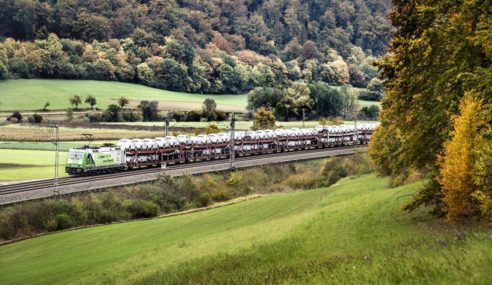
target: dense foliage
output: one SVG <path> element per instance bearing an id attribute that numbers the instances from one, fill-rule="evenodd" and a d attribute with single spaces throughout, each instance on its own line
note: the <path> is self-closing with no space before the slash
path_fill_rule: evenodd
<path id="1" fill-rule="evenodd" d="M 371 153 L 383 174 L 391 175 L 401 182 L 414 169 L 428 174 L 432 180 L 416 197 L 414 202 L 406 208 L 411 209 L 423 204 L 434 205 L 438 212 L 444 212 L 452 222 L 464 222 L 479 211 L 469 211 L 472 203 L 476 209 L 488 201 L 469 196 L 492 197 L 492 191 L 484 184 L 490 183 L 491 173 L 484 170 L 492 167 L 491 157 L 480 154 L 482 158 L 478 159 L 478 145 L 469 145 L 470 141 L 481 141 L 481 149 L 490 149 L 492 143 L 490 134 L 483 130 L 485 126 L 490 126 L 492 122 L 490 107 L 492 100 L 492 8 L 490 1 L 461 0 L 457 1 L 395 1 L 391 19 L 397 30 L 389 48 L 389 54 L 379 63 L 387 80 L 385 96 L 382 103 L 381 126 L 377 131 L 371 144 Z M 484 113 L 472 115 L 467 110 L 474 104 L 483 105 Z M 463 180 L 458 176 L 450 180 L 449 174 L 463 171 Z M 479 194 L 474 186 L 479 181 L 483 185 Z M 462 101 L 466 94 L 473 98 L 468 103 Z M 458 203 L 453 196 L 466 200 Z M 478 164 L 482 174 L 476 171 Z M 459 114 L 461 118 L 453 120 Z M 461 167 L 456 164 L 466 164 Z"/>
<path id="2" fill-rule="evenodd" d="M 307 119 L 312 119 L 322 117 L 343 117 L 349 119 L 356 118 L 358 109 L 357 102 L 357 91 L 349 90 L 349 86 L 333 87 L 323 82 L 318 82 L 310 84 L 303 82 L 295 82 L 291 85 L 283 88 L 269 87 L 257 87 L 250 92 L 248 98 L 248 109 L 254 111 L 263 107 L 273 110 L 275 117 L 281 120 L 288 120 L 293 119 L 302 120 L 303 116 Z M 360 114 L 363 118 L 363 114 Z"/>
<path id="3" fill-rule="evenodd" d="M 139 83 L 159 88 L 202 93 L 241 93 L 258 86 L 264 87 L 286 85 L 293 81 L 302 80 L 309 82 L 323 81 L 332 85 L 350 84 L 364 88 L 377 73 L 371 65 L 374 56 L 383 54 L 390 35 L 390 25 L 386 17 L 391 1 L 359 0 L 302 1 L 298 0 L 199 1 L 155 0 L 82 1 L 0 0 L 0 39 L 5 39 L 0 45 L 0 78 L 57 78 L 111 80 Z"/>

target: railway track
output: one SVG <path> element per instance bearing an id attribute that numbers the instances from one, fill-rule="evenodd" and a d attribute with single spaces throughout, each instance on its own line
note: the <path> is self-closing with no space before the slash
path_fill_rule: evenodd
<path id="1" fill-rule="evenodd" d="M 72 177 L 64 177 L 59 179 L 59 187 L 75 185 L 85 183 L 116 179 L 131 176 L 158 173 L 162 171 L 159 167 L 154 167 L 150 168 L 135 169 L 116 173 L 94 176 Z M 0 186 L 0 196 L 47 189 L 54 189 L 54 183 L 53 179 L 45 179 L 34 181 L 17 183 Z M 364 146 L 348 146 L 326 149 L 316 149 L 275 153 L 237 157 L 234 162 L 247 161 L 270 158 L 275 158 L 303 153 L 309 154 L 324 153 L 333 150 L 338 150 L 364 148 Z M 212 166 L 227 163 L 227 159 L 217 159 L 197 162 L 186 164 L 181 164 L 169 165 L 166 170 L 182 170 L 200 167 Z"/>

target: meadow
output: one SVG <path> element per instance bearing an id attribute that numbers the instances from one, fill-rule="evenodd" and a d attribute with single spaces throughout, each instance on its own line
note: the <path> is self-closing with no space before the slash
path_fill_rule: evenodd
<path id="1" fill-rule="evenodd" d="M 349 284 L 490 284 L 492 235 L 484 230 L 471 229 L 465 234 L 459 234 L 422 210 L 409 215 L 399 210 L 424 183 L 417 182 L 389 190 L 387 179 L 377 178 L 374 174 L 344 179 L 331 187 L 306 191 L 268 195 L 230 206 L 184 215 L 96 227 L 58 233 L 0 246 L 0 284 L 266 284 L 290 283 Z"/>
<path id="2" fill-rule="evenodd" d="M 155 100 L 159 102 L 159 108 L 162 110 L 185 110 L 200 109 L 205 98 L 209 97 L 215 100 L 219 109 L 227 111 L 236 111 L 241 112 L 245 111 L 247 103 L 247 95 L 207 95 L 168 91 L 129 83 L 84 80 L 34 79 L 21 79 L 17 80 L 4 80 L 0 81 L 0 110 L 7 111 L 19 110 L 24 111 L 41 110 L 46 102 L 50 103 L 49 110 L 65 110 L 70 107 L 69 98 L 75 95 L 81 96 L 83 100 L 89 95 L 96 97 L 97 101 L 97 108 L 105 109 L 110 104 L 115 104 L 120 97 L 125 97 L 129 99 L 131 108 L 137 106 L 141 100 Z M 89 108 L 88 104 L 82 104 L 79 108 Z"/>
<path id="3" fill-rule="evenodd" d="M 28 180 L 50 178 L 54 177 L 54 167 L 55 151 L 28 150 L 0 149 L 0 182 L 4 182 L 20 180 Z M 61 151 L 59 155 L 60 162 L 59 169 L 59 173 L 60 177 L 66 176 L 64 167 L 66 162 L 67 152 Z"/>
<path id="4" fill-rule="evenodd" d="M 97 98 L 96 108 L 104 109 L 110 104 L 116 104 L 118 99 L 123 96 L 130 100 L 130 107 L 135 107 L 143 100 L 158 100 L 160 110 L 179 110 L 183 111 L 200 110 L 205 98 L 213 98 L 216 102 L 219 110 L 245 112 L 247 104 L 247 95 L 217 95 L 195 94 L 163 90 L 136 84 L 117 82 L 82 80 L 42 79 L 20 79 L 18 80 L 6 80 L 0 81 L 0 111 L 36 111 L 41 110 L 46 102 L 50 103 L 49 110 L 65 110 L 71 107 L 68 99 L 78 94 L 84 100 L 89 94 Z M 358 100 L 359 106 L 379 105 L 379 102 Z M 363 89 L 350 87 L 348 91 L 357 93 Z M 80 108 L 89 108 L 88 104 L 81 104 Z"/>

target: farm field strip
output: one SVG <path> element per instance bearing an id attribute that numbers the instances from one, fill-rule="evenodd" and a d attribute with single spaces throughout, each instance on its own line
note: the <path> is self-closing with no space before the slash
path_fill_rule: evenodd
<path id="1" fill-rule="evenodd" d="M 150 131 L 115 129 L 101 129 L 79 128 L 60 127 L 60 141 L 80 141 L 84 139 L 83 134 L 92 134 L 94 140 L 118 140 L 122 138 L 142 138 L 162 136 L 164 131 Z M 25 125 L 10 124 L 8 125 L 0 126 L 0 141 L 50 141 L 54 139 L 54 130 L 46 127 L 29 126 Z"/>
<path id="2" fill-rule="evenodd" d="M 42 150 L 53 151 L 55 147 L 53 143 L 49 142 L 44 142 L 10 141 L 0 141 L 0 149 L 7 149 L 30 150 Z M 71 141 L 69 142 L 60 142 L 60 151 L 67 151 L 71 148 L 75 148 L 90 144 L 86 141 Z M 105 141 L 94 141 L 89 145 L 94 146 L 101 145 L 107 143 L 115 143 L 118 141 L 110 140 Z"/>

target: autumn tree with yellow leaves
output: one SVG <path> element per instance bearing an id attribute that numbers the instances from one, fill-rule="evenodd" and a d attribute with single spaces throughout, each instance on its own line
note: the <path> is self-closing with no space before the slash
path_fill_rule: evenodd
<path id="1" fill-rule="evenodd" d="M 492 101 L 492 7 L 488 1 L 460 0 L 417 1 L 393 1 L 393 12 L 389 15 L 396 30 L 386 56 L 378 62 L 385 89 L 385 96 L 382 101 L 381 124 L 372 138 L 369 153 L 378 167 L 380 174 L 391 176 L 393 184 L 403 184 L 409 175 L 417 171 L 430 181 L 415 195 L 413 200 L 405 206 L 405 210 L 413 210 L 420 206 L 430 206 L 433 212 L 447 216 L 450 222 L 459 223 L 474 217 L 490 217 L 492 210 L 492 173 L 491 166 L 492 156 L 490 151 L 492 115 L 490 105 Z"/>
<path id="2" fill-rule="evenodd" d="M 439 157 L 440 174 L 438 181 L 442 187 L 443 197 L 448 221 L 455 223 L 460 223 L 467 222 L 470 218 L 480 215 L 480 204 L 488 204 L 491 193 L 486 190 L 481 178 L 484 173 L 483 162 L 491 164 L 484 161 L 484 155 L 490 150 L 491 142 L 485 138 L 486 133 L 489 131 L 490 127 L 487 122 L 485 110 L 480 99 L 475 97 L 468 93 L 462 100 L 460 104 L 460 114 L 454 118 L 454 129 L 451 140 L 445 143 L 443 155 Z"/>

